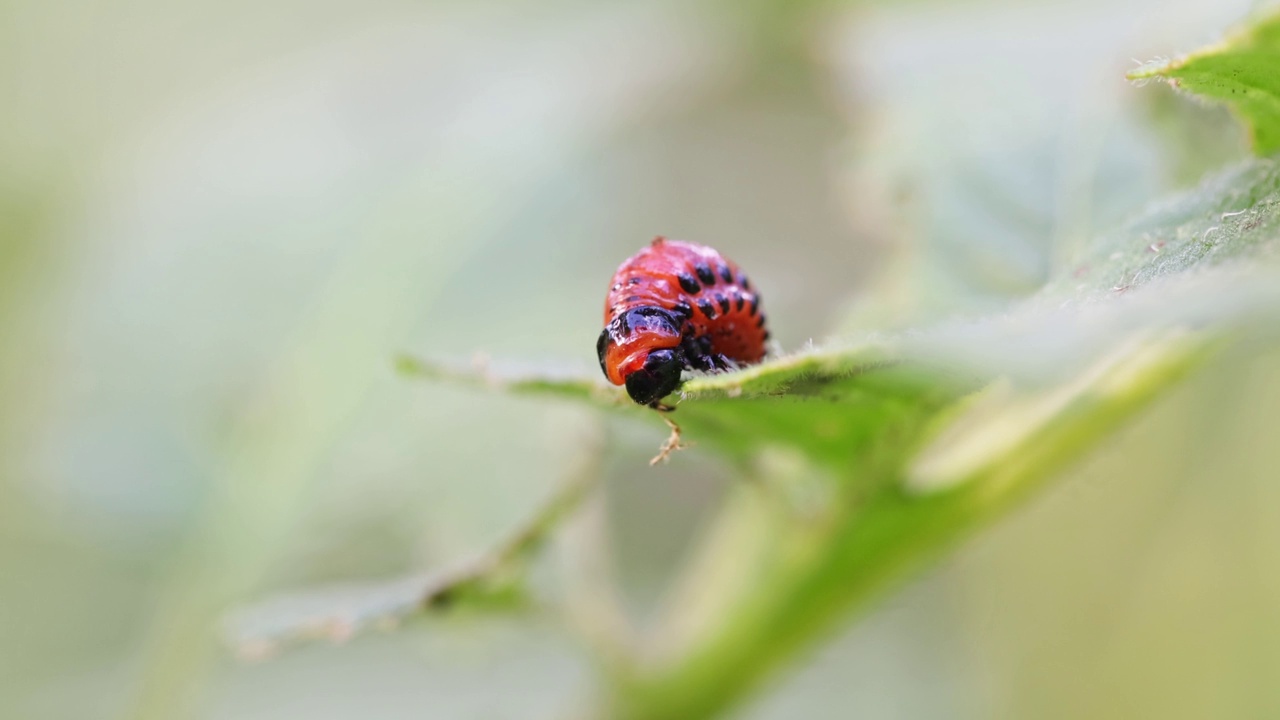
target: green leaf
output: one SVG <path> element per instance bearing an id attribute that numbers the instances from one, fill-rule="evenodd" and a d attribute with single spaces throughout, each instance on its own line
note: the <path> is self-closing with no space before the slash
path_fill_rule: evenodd
<path id="1" fill-rule="evenodd" d="M 1252 19 L 1221 43 L 1171 61 L 1155 61 L 1129 73 L 1128 78 L 1138 81 L 1160 79 L 1191 93 L 1227 103 L 1249 128 L 1255 152 L 1263 156 L 1280 150 L 1280 13 L 1274 11 Z"/>
<path id="2" fill-rule="evenodd" d="M 1280 282 L 1268 260 L 1280 252 L 1280 163 L 1253 159 L 1166 201 L 1098 240 L 1037 295 L 1008 312 L 855 343 L 808 350 L 738 371 L 689 379 L 682 388 L 673 417 L 694 444 L 723 456 L 756 482 L 738 484 L 689 566 L 652 641 L 600 694 L 598 710 L 603 718 L 708 718 L 742 698 L 759 680 L 845 615 L 1026 498 L 1058 469 L 1080 458 L 1119 425 L 1204 360 L 1217 343 L 1261 316 L 1273 320 L 1280 303 Z M 431 363 L 405 363 L 416 374 L 452 377 L 517 393 L 558 396 L 640 416 L 654 413 L 633 407 L 600 379 L 447 371 Z"/>
<path id="3" fill-rule="evenodd" d="M 923 414 L 905 415 L 871 433 L 874 440 L 842 491 L 833 492 L 815 511 L 784 505 L 769 489 L 745 488 L 733 499 L 705 551 L 705 560 L 687 577 L 688 597 L 665 627 L 678 630 L 664 639 L 673 649 L 672 660 L 623 679 L 604 702 L 600 717 L 644 718 L 711 717 L 751 689 L 761 677 L 851 609 L 863 607 L 887 587 L 1027 495 L 1056 468 L 1081 453 L 1193 364 L 1199 346 L 1193 339 L 1173 337 L 1137 343 L 1098 364 L 1071 384 L 1039 392 L 1018 392 L 1004 387 L 989 393 L 935 429 Z M 731 562 L 749 570 L 733 582 L 708 582 L 702 570 Z M 918 444 L 938 431 L 933 443 Z"/>
<path id="4" fill-rule="evenodd" d="M 598 406 L 629 409 L 635 407 L 621 390 L 603 383 L 596 374 L 577 369 L 549 368 L 505 365 L 493 367 L 487 358 L 479 357 L 466 364 L 435 361 L 404 355 L 396 360 L 396 370 L 402 374 L 423 379 L 446 381 L 517 394 L 541 395 L 585 401 Z"/>

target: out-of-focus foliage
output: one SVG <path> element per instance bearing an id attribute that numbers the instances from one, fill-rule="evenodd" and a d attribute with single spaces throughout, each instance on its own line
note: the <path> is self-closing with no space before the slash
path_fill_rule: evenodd
<path id="1" fill-rule="evenodd" d="M 431 2 L 75 3 L 16 0 L 0 6 L 0 642 L 0 716 L 25 718 L 540 717 L 564 715 L 577 698 L 658 714 L 648 687 L 672 688 L 671 702 L 708 709 L 761 690 L 739 713 L 754 720 L 802 717 L 1273 717 L 1280 643 L 1274 427 L 1280 412 L 1268 279 L 1230 251 L 1266 248 L 1268 205 L 1246 212 L 1232 192 L 1271 172 L 1266 163 L 1238 165 L 1240 133 L 1218 114 L 1121 81 L 1130 60 L 1192 46 L 1243 15 L 1251 0 L 806 2 L 488 3 Z M 796 364 L 839 368 L 837 390 L 878 398 L 852 418 L 828 407 L 837 440 L 884 420 L 919 438 L 902 507 L 973 508 L 937 524 L 886 523 L 888 543 L 852 533 L 849 556 L 812 555 L 775 594 L 821 610 L 777 624 L 748 622 L 787 607 L 763 602 L 752 559 L 788 560 L 830 543 L 752 546 L 821 512 L 845 486 L 840 444 L 819 433 L 762 449 L 747 446 L 778 423 L 720 427 L 725 408 L 769 404 L 768 397 L 727 397 L 743 376 L 696 380 L 681 416 L 693 446 L 654 471 L 646 463 L 666 431 L 596 379 L 592 354 L 604 284 L 617 262 L 659 232 L 710 243 L 745 265 L 765 291 L 774 333 Z M 1098 451 L 1045 493 L 890 596 L 880 586 L 1007 507 L 948 470 L 1024 448 L 1058 419 L 1087 421 L 1087 432 L 1045 448 Z M 274 634 L 306 617 L 338 621 L 308 628 L 342 640 L 365 619 L 397 614 L 396 633 L 359 635 L 344 647 L 305 646 L 262 664 L 241 665 L 217 634 L 234 610 L 281 593 L 292 600 L 247 633 Z M 406 350 L 416 357 L 561 358 L 468 374 L 467 382 L 522 378 L 541 398 L 405 380 L 392 361 Z M 1130 414 L 1153 379 L 1203 360 L 1201 341 L 1225 349 L 1145 414 Z M 867 468 L 900 465 L 904 441 L 855 437 Z M 997 374 L 1008 375 L 952 415 L 934 410 Z M 912 361 L 848 378 L 865 352 Z M 845 344 L 798 352 L 838 324 Z M 697 655 L 696 648 L 760 646 L 767 651 Z M 841 525 L 816 523 L 804 537 L 829 538 Z M 1006 431 L 994 445 L 964 426 Z M 735 587 L 752 601 L 724 613 Z"/>
<path id="2" fill-rule="evenodd" d="M 1198 95 L 1227 103 L 1249 127 L 1254 149 L 1258 154 L 1265 155 L 1280 151 L 1280 74 L 1276 71 L 1280 63 L 1280 11 L 1274 10 L 1250 20 L 1221 43 L 1171 61 L 1156 61 L 1128 74 L 1132 80 L 1164 79 L 1177 87 Z"/>

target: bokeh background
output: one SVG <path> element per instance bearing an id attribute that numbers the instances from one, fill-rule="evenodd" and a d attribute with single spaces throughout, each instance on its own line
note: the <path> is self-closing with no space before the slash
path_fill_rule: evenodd
<path id="1" fill-rule="evenodd" d="M 603 295 L 614 267 L 657 233 L 710 243 L 751 270 L 782 348 L 1000 308 L 1032 292 L 1092 234 L 1246 152 L 1228 115 L 1122 79 L 1133 63 L 1208 43 L 1250 8 L 1245 0 L 585 2 L 320 1 L 210 2 L 9 0 L 0 6 L 0 717 L 25 718 L 554 718 L 592 687 L 594 669 L 581 641 L 552 610 L 418 620 L 395 632 L 294 650 L 263 664 L 241 664 L 213 632 L 228 604 L 328 583 L 389 578 L 449 564 L 500 539 L 548 494 L 599 419 L 578 409 L 411 381 L 393 371 L 398 352 L 464 359 L 476 353 L 592 372 Z M 806 656 L 740 713 L 743 718 L 1276 717 L 1280 705 L 1280 453 L 1280 352 L 1246 343 L 1161 402 L 1043 497 L 884 602 L 876 613 Z M 645 462 L 665 433 L 658 426 L 617 423 L 606 473 L 608 534 L 629 619 L 642 632 L 671 577 L 732 476 L 695 449 L 652 471 Z"/>

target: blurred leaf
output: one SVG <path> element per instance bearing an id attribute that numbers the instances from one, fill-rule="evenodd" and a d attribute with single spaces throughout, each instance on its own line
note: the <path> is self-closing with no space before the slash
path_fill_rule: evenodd
<path id="1" fill-rule="evenodd" d="M 1049 473 L 1080 454 L 1192 364 L 1198 347 L 1194 339 L 1174 337 L 1135 343 L 1103 361 L 1067 385 L 1038 392 L 1018 391 L 1000 385 L 951 414 L 922 402 L 882 426 L 861 428 L 868 441 L 852 448 L 860 455 L 833 489 L 804 505 L 778 502 L 780 495 L 769 486 L 744 488 L 730 501 L 702 556 L 687 577 L 685 599 L 676 603 L 656 662 L 621 680 L 605 703 L 604 717 L 684 718 L 713 716 L 751 689 L 764 674 L 823 632 L 849 608 L 864 608 L 880 592 L 1035 489 Z M 787 479 L 811 481 L 822 476 L 800 458 L 790 457 Z M 719 565 L 740 568 L 736 576 L 726 578 L 705 572 Z"/>
<path id="2" fill-rule="evenodd" d="M 602 701 L 603 716 L 626 718 L 695 718 L 712 716 L 748 692 L 763 675 L 818 635 L 852 607 L 863 607 L 881 590 L 1006 511 L 1059 468 L 1077 459 L 1199 362 L 1220 338 L 1258 312 L 1273 314 L 1278 304 L 1275 275 L 1256 263 L 1280 250 L 1280 163 L 1255 159 L 1153 207 L 1134 221 L 1098 239 L 1070 271 L 1014 311 L 854 345 L 802 352 L 731 373 L 693 378 L 683 385 L 675 417 L 689 439 L 723 455 L 758 482 L 739 485 L 689 569 L 654 642 L 629 671 L 620 673 Z M 503 380 L 488 372 L 461 377 L 519 393 L 556 394 L 621 409 L 617 395 L 595 389 L 585 379 Z"/>
<path id="3" fill-rule="evenodd" d="M 426 379 L 443 380 L 520 394 L 546 395 L 588 401 L 604 407 L 633 407 L 621 390 L 600 381 L 599 377 L 574 368 L 518 366 L 506 365 L 491 367 L 490 361 L 483 357 L 475 358 L 468 364 L 431 361 L 404 355 L 397 360 L 397 370 L 403 374 Z"/>
<path id="4" fill-rule="evenodd" d="M 279 597 L 245 608 L 226 619 L 224 637 L 245 660 L 261 659 L 277 653 L 283 645 L 310 640 L 344 642 L 367 628 L 392 629 L 409 616 L 423 610 L 446 610 L 458 608 L 510 609 L 526 603 L 525 578 L 531 560 L 568 515 L 574 512 L 597 485 L 605 444 L 602 436 L 584 439 L 577 465 L 567 473 L 564 481 L 527 522 L 495 546 L 453 568 L 375 583 L 352 583 Z"/>
<path id="5" fill-rule="evenodd" d="M 1108 8 L 1108 21 L 1101 24 L 1085 6 L 1062 7 L 1053 22 L 1046 22 L 1043 8 L 1028 3 L 985 12 L 966 4 L 934 4 L 860 12 L 847 30 L 832 34 L 831 59 L 854 132 L 841 168 L 842 199 L 859 234 L 873 238 L 891 251 L 891 265 L 878 269 L 875 285 L 857 284 L 840 330 L 852 332 L 919 327 L 941 317 L 988 314 L 1034 294 L 1086 241 L 1130 216 L 1134 209 L 1173 190 L 1191 185 L 1209 172 L 1243 156 L 1220 143 L 1198 143 L 1195 153 L 1170 153 L 1151 131 L 1147 114 L 1133 111 L 1140 94 L 1107 81 L 1132 48 L 1129 28 L 1145 22 L 1144 10 L 1130 6 Z"/>
<path id="6" fill-rule="evenodd" d="M 1054 279 L 1046 289 L 1047 296 L 1074 296 L 1083 299 L 1124 292 L 1149 283 L 1241 259 L 1269 257 L 1277 235 L 1277 184 L 1280 180 L 1275 161 L 1261 160 L 1241 163 L 1205 181 L 1196 189 L 1152 206 L 1144 215 L 1099 238 L 1067 275 Z"/>
<path id="7" fill-rule="evenodd" d="M 1162 79 L 1174 86 L 1204 97 L 1226 102 L 1250 129 L 1255 152 L 1264 155 L 1280 150 L 1280 62 L 1280 11 L 1254 17 L 1223 42 L 1171 61 L 1155 61 L 1129 73 L 1130 80 Z"/>

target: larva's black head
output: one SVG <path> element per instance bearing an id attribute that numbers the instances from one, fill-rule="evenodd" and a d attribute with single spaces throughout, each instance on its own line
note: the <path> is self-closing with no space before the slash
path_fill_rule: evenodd
<path id="1" fill-rule="evenodd" d="M 597 352 L 602 371 L 614 384 L 625 385 L 631 398 L 642 405 L 654 405 L 678 386 L 681 372 L 686 364 L 684 353 L 679 347 L 682 340 L 682 326 L 688 314 L 655 306 L 639 306 L 626 309 L 611 320 L 600 335 L 597 344 Z"/>
<path id="2" fill-rule="evenodd" d="M 675 390 L 679 385 L 684 362 L 683 354 L 679 348 L 654 350 L 649 353 L 642 368 L 626 375 L 625 386 L 630 397 L 639 404 L 652 406 Z"/>

